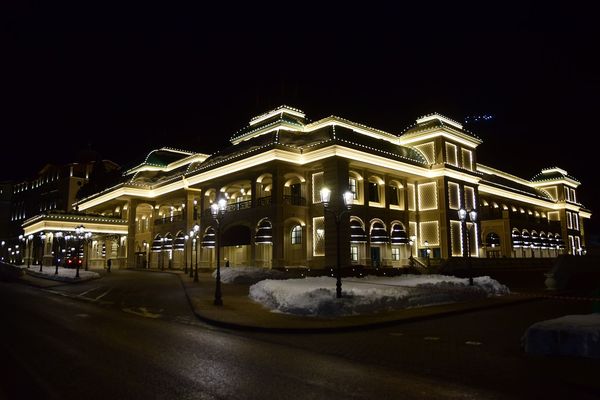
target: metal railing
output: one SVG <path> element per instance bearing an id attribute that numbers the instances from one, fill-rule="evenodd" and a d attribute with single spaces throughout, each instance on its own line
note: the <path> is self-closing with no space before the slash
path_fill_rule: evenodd
<path id="1" fill-rule="evenodd" d="M 182 221 L 183 221 L 183 214 L 181 213 L 177 213 L 172 215 L 161 218 L 154 220 L 154 224 L 156 225 L 160 225 L 177 222 Z"/>

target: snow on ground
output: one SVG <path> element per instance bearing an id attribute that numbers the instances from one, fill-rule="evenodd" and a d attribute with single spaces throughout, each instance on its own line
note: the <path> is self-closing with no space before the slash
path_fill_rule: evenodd
<path id="1" fill-rule="evenodd" d="M 312 316 L 326 316 L 353 315 L 455 302 L 474 300 L 496 295 L 508 294 L 510 289 L 487 276 L 474 278 L 474 285 L 469 287 L 468 280 L 445 275 L 403 275 L 395 277 L 382 277 L 350 278 L 342 279 L 342 299 L 336 299 L 336 279 L 329 277 L 314 277 L 302 279 L 276 280 L 265 280 L 250 286 L 250 298 L 275 312 Z"/>
<path id="2" fill-rule="evenodd" d="M 542 355 L 575 356 L 600 359 L 600 313 L 577 315 L 568 315 L 553 319 L 539 322 L 532 325 L 527 329 L 522 339 L 523 345 L 527 353 Z"/>
<path id="3" fill-rule="evenodd" d="M 54 266 L 43 266 L 41 273 L 39 265 L 31 265 L 28 269 L 26 265 L 22 265 L 19 267 L 29 275 L 41 278 L 67 282 L 82 281 L 101 277 L 97 272 L 81 269 L 79 271 L 80 278 L 75 278 L 76 272 L 76 268 L 68 268 L 58 267 L 58 275 L 55 275 L 56 267 Z"/>
<path id="4" fill-rule="evenodd" d="M 273 270 L 257 267 L 229 267 L 225 268 L 221 267 L 221 281 L 224 283 L 252 284 L 266 279 L 285 279 L 286 275 L 283 271 Z M 213 271 L 212 276 L 216 278 L 216 271 Z"/>

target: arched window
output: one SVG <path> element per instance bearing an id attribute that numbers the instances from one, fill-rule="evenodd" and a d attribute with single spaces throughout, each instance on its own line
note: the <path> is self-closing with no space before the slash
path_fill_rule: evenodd
<path id="1" fill-rule="evenodd" d="M 291 244 L 301 244 L 302 242 L 302 229 L 301 225 L 296 225 L 292 228 L 291 233 Z"/>
<path id="2" fill-rule="evenodd" d="M 500 244 L 500 239 L 499 235 L 494 232 L 493 232 L 486 234 L 486 246 L 493 247 L 499 246 Z"/>

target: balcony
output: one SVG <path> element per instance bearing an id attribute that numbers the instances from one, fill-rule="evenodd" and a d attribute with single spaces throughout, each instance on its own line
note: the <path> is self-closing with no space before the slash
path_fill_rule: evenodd
<path id="1" fill-rule="evenodd" d="M 283 199 L 283 203 L 287 205 L 304 206 L 306 206 L 306 200 L 304 197 L 289 195 L 284 195 Z"/>
<path id="2" fill-rule="evenodd" d="M 155 225 L 161 225 L 168 224 L 176 222 L 184 221 L 184 217 L 182 213 L 175 213 L 175 214 L 165 217 L 157 219 L 155 219 L 154 224 Z"/>

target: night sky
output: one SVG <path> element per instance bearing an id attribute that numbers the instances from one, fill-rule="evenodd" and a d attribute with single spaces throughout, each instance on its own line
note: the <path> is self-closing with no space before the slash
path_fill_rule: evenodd
<path id="1" fill-rule="evenodd" d="M 1 45 L 0 132 L 22 143 L 18 146 L 4 146 L 0 162 L 0 179 L 28 179 L 47 162 L 74 162 L 81 151 L 90 149 L 126 167 L 139 162 L 153 147 L 168 146 L 210 153 L 227 144 L 228 139 L 252 117 L 282 103 L 302 109 L 312 121 L 333 114 L 398 134 L 420 116 L 435 111 L 460 121 L 472 116 L 493 115 L 492 119 L 465 125 L 485 141 L 478 149 L 479 161 L 528 179 L 545 167 L 557 165 L 583 181 L 578 198 L 595 213 L 600 212 L 600 193 L 595 176 L 598 150 L 588 142 L 598 135 L 597 119 L 600 84 L 597 32 L 588 31 L 593 21 L 585 10 L 540 7 L 526 1 L 509 8 L 423 9 L 400 10 L 379 6 L 368 9 L 307 9 L 299 3 L 283 8 L 232 10 L 233 5 L 201 9 L 123 8 L 112 10 L 80 7 L 44 8 L 18 1 L 3 12 Z M 597 214 L 593 215 L 591 227 L 596 235 L 600 231 Z"/>

